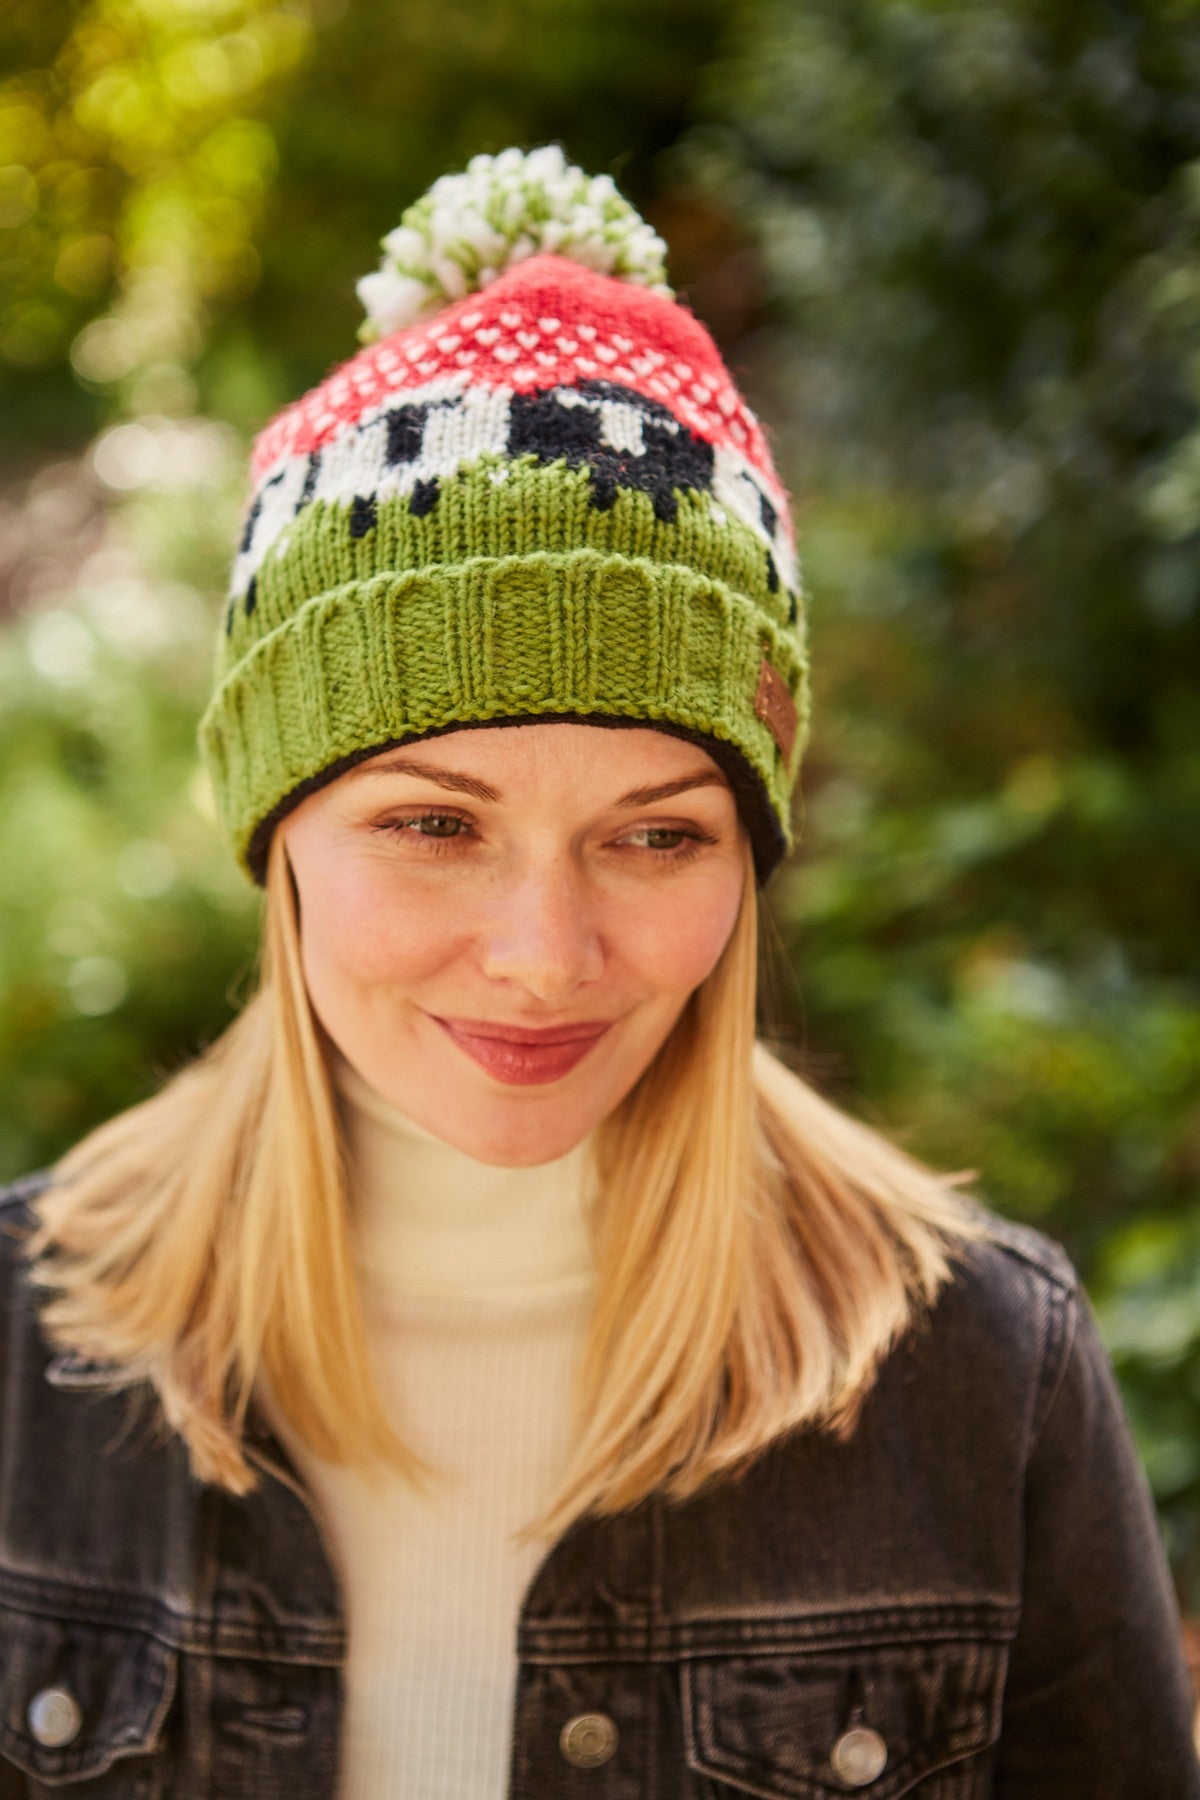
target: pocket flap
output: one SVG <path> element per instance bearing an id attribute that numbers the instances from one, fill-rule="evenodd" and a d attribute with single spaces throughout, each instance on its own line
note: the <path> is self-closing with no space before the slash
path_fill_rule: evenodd
<path id="1" fill-rule="evenodd" d="M 175 1690 L 178 1653 L 151 1635 L 126 1628 L 56 1619 L 6 1610 L 0 1614 L 0 1750 L 8 1760 L 49 1786 L 97 1776 L 121 1757 L 154 1749 Z M 52 1744 L 43 1741 L 48 1734 L 61 1740 Z"/>
<path id="2" fill-rule="evenodd" d="M 860 1649 L 702 1658 L 683 1666 L 683 1703 L 688 1762 L 696 1772 L 743 1792 L 775 1800 L 834 1800 L 852 1791 L 870 1800 L 894 1800 L 927 1774 L 983 1749 L 998 1739 L 1006 1655 L 1003 1646 L 990 1643 L 874 1645 Z M 846 1735 L 856 1730 L 884 1760 L 876 1773 L 848 1767 Z"/>

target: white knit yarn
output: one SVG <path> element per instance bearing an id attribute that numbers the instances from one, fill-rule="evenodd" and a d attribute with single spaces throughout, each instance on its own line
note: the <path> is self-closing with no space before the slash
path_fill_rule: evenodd
<path id="1" fill-rule="evenodd" d="M 518 1672 L 515 1636 L 523 1600 L 547 1546 L 543 1539 L 517 1544 L 513 1535 L 542 1512 L 566 1470 L 572 1443 L 571 1388 L 584 1351 L 595 1289 L 584 1144 L 550 1163 L 528 1167 L 485 1166 L 423 1129 L 376 1093 L 339 1054 L 332 1069 L 346 1135 L 354 1205 L 354 1252 L 370 1349 L 382 1397 L 403 1436 L 438 1473 L 426 1492 L 391 1471 L 325 1463 L 297 1439 L 266 1392 L 259 1396 L 317 1502 L 335 1565 L 349 1627 L 338 1800 L 506 1800 Z"/>
<path id="2" fill-rule="evenodd" d="M 438 311 L 449 302 L 485 287 L 506 269 L 540 252 L 555 252 L 596 271 L 620 277 L 672 299 L 673 291 L 665 281 L 666 244 L 619 193 L 609 175 L 590 176 L 567 161 L 559 145 L 548 145 L 526 152 L 512 146 L 496 155 L 476 154 L 462 173 L 443 176 L 402 215 L 401 223 L 381 240 L 384 256 L 379 270 L 360 279 L 355 287 L 368 315 L 357 333 L 362 342 L 372 342 Z"/>

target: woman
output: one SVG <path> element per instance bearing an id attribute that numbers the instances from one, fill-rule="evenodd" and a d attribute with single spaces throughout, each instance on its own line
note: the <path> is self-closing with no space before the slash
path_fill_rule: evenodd
<path id="1" fill-rule="evenodd" d="M 224 1038 L 159 1093 L 8 1194 L 0 1566 L 3 1577 L 1 1793 L 368 1800 L 891 1796 L 1158 1799 L 1200 1794 L 1173 1603 L 1148 1496 L 1087 1307 L 1065 1258 L 820 1098 L 755 1038 L 757 892 L 792 842 L 789 807 L 807 724 L 807 659 L 791 525 L 766 445 L 705 331 L 665 286 L 660 244 L 604 178 L 590 182 L 553 148 L 478 158 L 411 208 L 365 283 L 368 346 L 260 434 L 202 747 L 232 847 L 266 892 L 263 985 Z"/>

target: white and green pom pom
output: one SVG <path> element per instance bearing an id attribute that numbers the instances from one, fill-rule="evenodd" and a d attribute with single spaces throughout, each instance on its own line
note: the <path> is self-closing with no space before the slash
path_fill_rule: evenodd
<path id="1" fill-rule="evenodd" d="M 515 147 L 473 157 L 463 173 L 443 176 L 402 215 L 401 224 L 381 240 L 384 256 L 379 270 L 360 279 L 355 286 L 367 314 L 357 336 L 367 344 L 440 311 L 447 303 L 484 288 L 506 269 L 535 254 L 552 251 L 598 272 L 616 276 L 673 299 L 673 290 L 666 284 L 666 244 L 620 194 L 609 175 L 590 176 L 567 161 L 557 144 L 524 152 Z"/>

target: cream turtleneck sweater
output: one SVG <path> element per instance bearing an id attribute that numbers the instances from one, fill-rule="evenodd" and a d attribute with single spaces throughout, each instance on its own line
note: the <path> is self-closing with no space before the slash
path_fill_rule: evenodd
<path id="1" fill-rule="evenodd" d="M 585 1209 L 586 1140 L 564 1157 L 537 1167 L 509 1168 L 480 1163 L 406 1118 L 338 1056 L 334 1076 L 351 1154 L 355 1247 L 371 1347 L 384 1396 L 404 1439 L 447 1478 L 422 1495 L 390 1472 L 370 1477 L 317 1459 L 284 1430 L 284 1441 L 317 1500 L 339 1575 L 349 1632 L 340 1800 L 502 1800 L 508 1790 L 517 1614 L 546 1544 L 514 1545 L 509 1535 L 538 1515 L 564 1471 L 569 1449 L 569 1390 L 582 1351 L 595 1280 Z"/>

